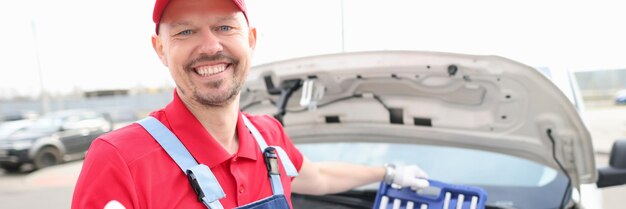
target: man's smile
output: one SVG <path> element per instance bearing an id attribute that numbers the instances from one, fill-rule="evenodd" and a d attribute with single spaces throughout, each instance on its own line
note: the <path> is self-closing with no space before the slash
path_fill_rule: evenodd
<path id="1" fill-rule="evenodd" d="M 204 65 L 193 68 L 194 71 L 199 75 L 203 77 L 205 77 L 220 73 L 226 70 L 230 65 L 231 64 L 222 63 L 224 64 L 212 65 Z"/>

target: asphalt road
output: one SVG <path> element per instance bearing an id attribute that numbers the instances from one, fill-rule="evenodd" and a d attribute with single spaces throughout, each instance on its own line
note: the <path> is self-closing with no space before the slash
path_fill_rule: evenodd
<path id="1" fill-rule="evenodd" d="M 76 161 L 48 168 L 33 172 L 17 173 L 4 173 L 4 171 L 0 171 L 0 208 L 7 209 L 32 209 L 36 208 L 59 209 L 66 209 L 70 208 L 72 194 L 76 180 L 80 172 L 82 165 L 82 161 Z"/>
<path id="2" fill-rule="evenodd" d="M 11 173 L 5 173 L 0 168 L 0 208 L 5 209 L 28 209 L 32 208 L 65 209 L 70 208 L 72 194 L 74 186 L 82 165 L 82 161 L 76 161 L 33 172 L 28 172 L 15 174 Z M 608 153 L 614 139 L 622 137 L 626 137 L 626 106 L 621 107 L 603 108 L 588 111 L 585 117 L 588 122 L 587 125 L 594 139 L 594 147 L 598 152 L 596 159 L 596 163 L 599 168 L 608 164 Z M 624 199 L 626 192 L 626 185 L 621 187 L 607 188 L 602 190 L 604 209 L 624 209 L 626 204 L 626 199 Z"/>

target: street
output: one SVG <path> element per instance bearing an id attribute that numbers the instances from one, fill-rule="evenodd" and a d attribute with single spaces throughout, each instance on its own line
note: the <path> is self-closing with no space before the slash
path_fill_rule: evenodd
<path id="1" fill-rule="evenodd" d="M 73 188 L 80 172 L 82 161 L 71 162 L 29 173 L 4 173 L 4 171 L 0 171 L 0 208 L 13 209 L 41 208 L 58 209 L 65 209 L 70 208 L 72 194 L 74 189 Z"/>

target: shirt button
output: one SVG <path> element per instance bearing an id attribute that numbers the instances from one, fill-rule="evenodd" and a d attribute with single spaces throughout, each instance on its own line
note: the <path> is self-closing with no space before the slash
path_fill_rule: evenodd
<path id="1" fill-rule="evenodd" d="M 240 185 L 239 189 L 239 193 L 244 193 L 245 190 L 243 185 Z"/>

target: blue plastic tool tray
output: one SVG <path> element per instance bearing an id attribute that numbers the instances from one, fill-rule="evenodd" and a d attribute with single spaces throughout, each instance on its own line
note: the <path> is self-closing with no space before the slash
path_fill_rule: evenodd
<path id="1" fill-rule="evenodd" d="M 382 182 L 378 191 L 373 209 L 484 209 L 487 196 L 487 193 L 480 187 L 460 185 L 453 185 L 429 179 L 430 187 L 416 191 L 409 188 L 395 188 L 390 185 Z"/>

